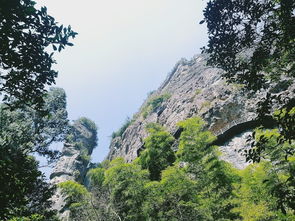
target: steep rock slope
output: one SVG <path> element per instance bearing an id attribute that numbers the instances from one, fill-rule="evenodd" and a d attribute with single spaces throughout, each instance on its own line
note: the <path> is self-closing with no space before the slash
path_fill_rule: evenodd
<path id="1" fill-rule="evenodd" d="M 177 138 L 180 134 L 176 123 L 187 118 L 194 116 L 201 116 L 207 123 L 207 128 L 216 135 L 221 136 L 225 134 L 227 135 L 223 141 L 221 150 L 224 154 L 223 159 L 228 161 L 238 168 L 242 168 L 246 165 L 244 159 L 236 150 L 244 148 L 246 136 L 244 132 L 255 127 L 256 108 L 256 104 L 260 98 L 266 94 L 266 91 L 261 91 L 257 93 L 245 94 L 242 89 L 243 85 L 233 84 L 229 85 L 221 77 L 222 70 L 206 66 L 206 56 L 202 55 L 194 56 L 190 61 L 183 59 L 179 61 L 160 87 L 148 97 L 138 112 L 133 117 L 129 125 L 120 136 L 113 138 L 110 147 L 110 151 L 107 158 L 112 159 L 116 157 L 122 157 L 129 162 L 136 158 L 143 147 L 143 142 L 147 134 L 144 127 L 149 123 L 156 122 L 162 125 Z M 234 133 L 229 136 L 226 133 L 233 128 Z M 239 138 L 238 140 L 230 141 L 236 134 Z M 277 93 L 281 93 L 280 87 Z"/>

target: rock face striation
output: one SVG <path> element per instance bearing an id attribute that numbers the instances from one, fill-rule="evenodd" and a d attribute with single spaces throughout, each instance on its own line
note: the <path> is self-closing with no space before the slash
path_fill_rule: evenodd
<path id="1" fill-rule="evenodd" d="M 181 59 L 174 68 L 160 87 L 149 96 L 141 107 L 138 113 L 136 113 L 128 126 L 121 135 L 113 138 L 110 145 L 110 150 L 107 158 L 111 160 L 117 157 L 122 157 L 128 162 L 132 161 L 138 156 L 141 149 L 144 148 L 144 138 L 148 135 L 144 127 L 149 123 L 154 122 L 162 125 L 178 139 L 180 132 L 175 123 L 193 116 L 199 116 L 207 122 L 207 128 L 218 137 L 223 137 L 223 142 L 218 145 L 222 146 L 221 150 L 224 154 L 222 159 L 232 163 L 236 168 L 242 168 L 246 166 L 245 160 L 237 150 L 244 148 L 246 138 L 249 133 L 244 133 L 257 126 L 254 119 L 257 117 L 256 109 L 259 99 L 266 95 L 267 91 L 262 91 L 249 93 L 245 93 L 243 89 L 243 85 L 233 84 L 228 84 L 221 77 L 222 70 L 210 67 L 206 65 L 206 55 L 199 55 L 194 57 L 189 61 L 185 59 Z M 287 93 L 292 90 L 274 85 L 271 87 L 277 89 L 276 93 Z"/>
<path id="2" fill-rule="evenodd" d="M 50 176 L 50 182 L 55 185 L 67 181 L 75 181 L 80 183 L 84 183 L 85 176 L 87 172 L 91 153 L 96 145 L 97 136 L 96 127 L 93 122 L 86 118 L 81 118 L 76 120 L 71 127 L 67 140 L 63 148 L 61 157 L 56 164 Z M 69 220 L 69 211 L 66 204 L 64 197 L 61 193 L 61 189 L 57 188 L 56 192 L 52 199 L 54 203 L 52 208 L 58 211 L 59 217 L 63 220 Z"/>

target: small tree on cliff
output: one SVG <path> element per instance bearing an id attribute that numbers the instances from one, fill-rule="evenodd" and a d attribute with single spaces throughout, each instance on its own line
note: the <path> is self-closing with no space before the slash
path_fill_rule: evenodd
<path id="1" fill-rule="evenodd" d="M 179 148 L 177 152 L 178 161 L 183 162 L 187 162 L 186 172 L 191 175 L 196 182 L 195 184 L 197 204 L 195 209 L 206 218 L 204 220 L 233 219 L 238 218 L 237 214 L 231 212 L 230 209 L 234 207 L 229 201 L 232 196 L 233 182 L 238 179 L 229 163 L 219 160 L 218 156 L 219 154 L 216 146 L 212 146 L 212 143 L 216 138 L 211 132 L 204 129 L 205 123 L 200 117 L 194 117 L 178 123 L 178 126 L 182 128 L 183 130 L 180 137 L 179 144 Z"/>
<path id="2" fill-rule="evenodd" d="M 150 180 L 160 180 L 161 175 L 161 171 L 170 166 L 174 163 L 175 159 L 175 155 L 172 149 L 171 149 L 174 139 L 171 134 L 164 130 L 164 128 L 157 124 L 148 124 L 147 129 L 150 134 L 144 141 L 145 149 L 140 155 L 139 159 L 139 163 L 141 164 L 143 169 L 148 169 L 150 173 Z"/>

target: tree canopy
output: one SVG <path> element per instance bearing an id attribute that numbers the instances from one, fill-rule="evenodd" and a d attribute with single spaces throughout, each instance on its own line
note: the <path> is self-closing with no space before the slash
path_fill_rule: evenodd
<path id="1" fill-rule="evenodd" d="M 249 88 L 257 90 L 265 86 L 272 81 L 277 81 L 283 76 L 287 79 L 295 77 L 295 16 L 294 12 L 295 8 L 295 2 L 291 0 L 242 0 L 238 1 L 232 0 L 210 0 L 207 5 L 204 11 L 204 20 L 200 23 L 207 22 L 209 40 L 207 47 L 203 49 L 203 52 L 209 53 L 209 63 L 222 68 L 225 72 L 223 75 L 231 82 L 237 82 L 245 84 Z"/>
<path id="2" fill-rule="evenodd" d="M 204 19 L 201 23 L 206 22 L 209 36 L 208 46 L 203 48 L 203 52 L 209 53 L 209 64 L 222 68 L 224 71 L 223 75 L 228 81 L 244 84 L 250 93 L 254 91 L 266 91 L 265 96 L 259 98 L 257 105 L 258 120 L 263 120 L 270 116 L 276 123 L 276 130 L 267 130 L 262 126 L 253 133 L 253 141 L 249 150 L 245 150 L 247 161 L 258 162 L 265 160 L 272 162 L 273 169 L 268 174 L 264 181 L 271 186 L 271 195 L 277 197 L 279 207 L 282 213 L 287 214 L 290 209 L 294 211 L 295 207 L 293 203 L 295 198 L 294 144 L 295 140 L 295 107 L 294 88 L 295 66 L 295 1 L 291 0 L 210 0 L 204 11 Z"/>
<path id="3" fill-rule="evenodd" d="M 60 88 L 51 88 L 47 94 L 43 98 L 45 102 L 44 108 L 47 113 L 46 115 L 29 107 L 18 109 L 13 111 L 9 110 L 5 104 L 0 104 L 0 126 L 1 130 L 0 137 L 0 148 L 13 148 L 22 150 L 25 154 L 36 153 L 54 160 L 58 155 L 58 151 L 52 151 L 48 148 L 51 143 L 64 140 L 68 130 L 68 122 L 66 106 L 66 96 L 64 90 Z"/>
<path id="4" fill-rule="evenodd" d="M 0 218 L 5 220 L 17 216 L 29 216 L 37 213 L 45 217 L 50 221 L 54 212 L 49 211 L 51 204 L 49 200 L 53 193 L 54 189 L 45 180 L 45 178 L 39 170 L 39 164 L 32 155 L 37 154 L 44 156 L 50 161 L 54 160 L 59 156 L 59 152 L 49 149 L 51 143 L 64 140 L 68 130 L 68 123 L 66 107 L 66 96 L 64 90 L 57 88 L 51 88 L 44 98 L 45 103 L 44 106 L 48 114 L 44 116 L 43 114 L 27 106 L 24 108 L 11 111 L 5 104 L 0 104 L 0 152 L 6 154 L 1 154 L 0 159 L 0 208 L 1 206 Z"/>
<path id="5" fill-rule="evenodd" d="M 38 106 L 43 104 L 42 96 L 46 90 L 46 86 L 54 84 L 57 76 L 57 71 L 53 70 L 52 66 L 55 62 L 53 55 L 55 51 L 60 51 L 67 46 L 73 46 L 68 39 L 76 37 L 77 33 L 72 30 L 70 26 L 66 27 L 58 24 L 52 16 L 48 15 L 46 7 L 39 9 L 35 8 L 35 2 L 31 0 L 0 0 L 0 92 L 3 96 L 3 100 L 7 103 L 14 103 L 15 105 L 32 104 L 38 104 Z"/>
<path id="6" fill-rule="evenodd" d="M 161 220 L 165 221 L 222 220 L 251 220 L 255 221 L 268 220 L 279 220 L 283 221 L 294 220 L 294 212 L 291 198 L 282 198 L 281 194 L 292 194 L 290 186 L 286 184 L 289 172 L 287 168 L 283 170 L 269 161 L 265 161 L 251 165 L 242 170 L 235 169 L 228 163 L 219 159 L 219 153 L 217 147 L 211 144 L 215 137 L 209 132 L 204 130 L 204 122 L 199 118 L 191 118 L 177 124 L 183 129 L 178 146 L 179 150 L 175 156 L 175 163 L 167 163 L 165 154 L 172 140 L 169 133 L 162 127 L 156 124 L 152 124 L 148 126 L 150 133 L 146 140 L 146 152 L 142 152 L 145 165 L 140 156 L 131 163 L 126 163 L 123 158 L 118 158 L 104 162 L 88 172 L 89 184 L 87 193 L 79 183 L 67 182 L 61 185 L 64 193 L 73 201 L 69 208 L 71 212 L 71 220 Z M 155 172 L 160 175 L 156 180 L 150 175 Z M 158 165 L 156 159 L 160 159 Z"/>
<path id="7" fill-rule="evenodd" d="M 140 154 L 139 161 L 143 169 L 148 169 L 150 173 L 151 180 L 159 180 L 161 176 L 161 171 L 165 169 L 166 167 L 170 166 L 174 163 L 175 159 L 175 154 L 171 148 L 174 141 L 174 139 L 171 134 L 164 130 L 164 128 L 157 124 L 147 124 L 147 129 L 150 134 L 144 141 L 145 150 Z"/>

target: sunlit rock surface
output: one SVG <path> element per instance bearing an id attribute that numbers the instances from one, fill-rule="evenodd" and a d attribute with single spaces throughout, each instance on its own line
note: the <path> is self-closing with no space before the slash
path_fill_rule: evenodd
<path id="1" fill-rule="evenodd" d="M 148 123 L 156 122 L 161 124 L 177 138 L 178 135 L 176 123 L 193 116 L 199 116 L 207 122 L 207 128 L 217 136 L 221 135 L 237 125 L 242 125 L 255 119 L 257 115 L 256 112 L 257 103 L 261 97 L 265 96 L 266 91 L 262 91 L 255 93 L 246 93 L 242 90 L 243 86 L 236 84 L 228 84 L 221 77 L 222 70 L 206 66 L 206 56 L 200 55 L 194 57 L 189 61 L 185 59 L 180 60 L 173 69 L 161 86 L 148 97 L 138 112 L 134 115 L 133 120 L 122 135 L 114 138 L 110 145 L 110 150 L 107 159 L 113 159 L 116 157 L 122 157 L 128 162 L 134 160 L 138 155 L 140 149 L 143 148 L 143 142 L 147 134 L 145 127 Z M 223 150 L 224 154 L 223 159 L 231 163 L 238 168 L 243 168 L 246 164 L 244 159 L 239 154 L 225 151 L 224 146 Z M 164 101 L 154 110 L 144 114 L 146 111 L 148 102 L 162 95 L 169 95 L 169 98 Z M 229 141 L 234 138 L 229 136 L 228 144 L 232 149 L 238 145 L 240 149 L 245 144 L 244 135 L 237 140 Z M 283 92 L 279 88 L 278 93 L 286 93 L 290 91 L 290 87 Z M 242 131 L 237 131 L 236 135 L 239 137 Z"/>

